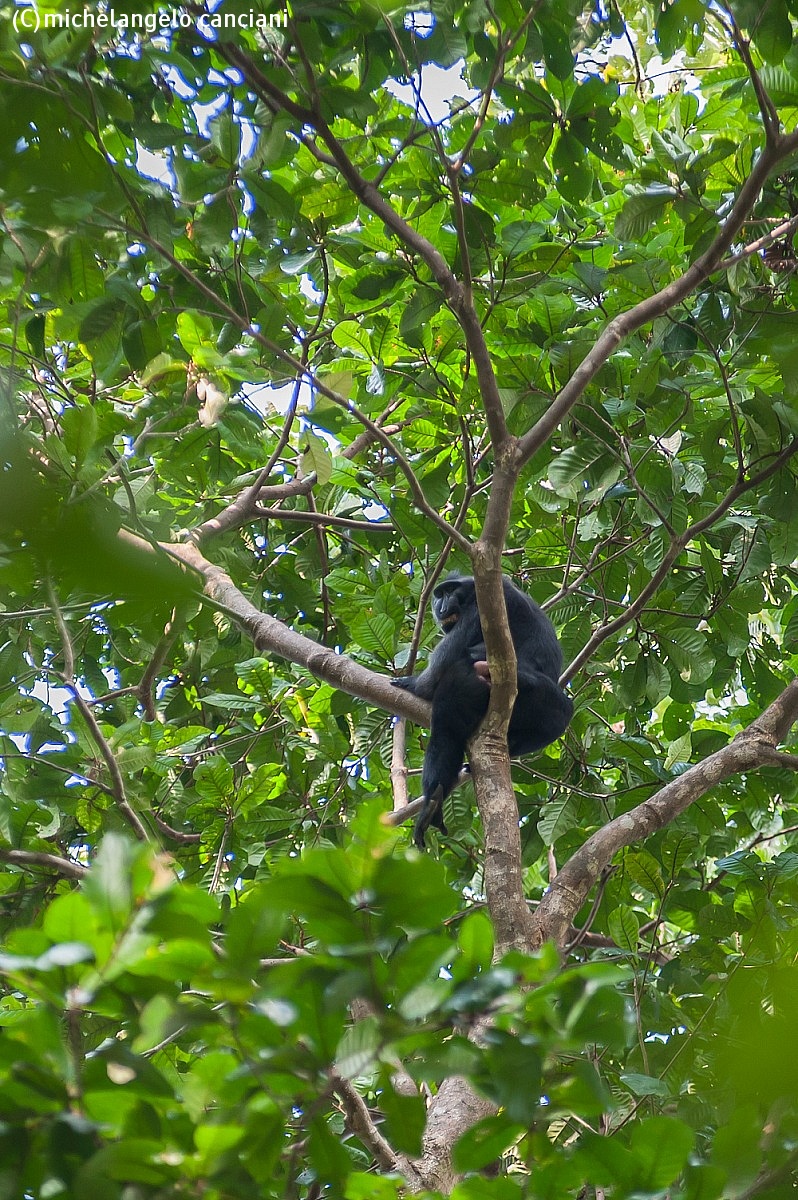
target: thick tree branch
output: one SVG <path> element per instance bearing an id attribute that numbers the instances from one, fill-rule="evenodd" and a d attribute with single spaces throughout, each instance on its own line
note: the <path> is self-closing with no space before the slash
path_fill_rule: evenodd
<path id="1" fill-rule="evenodd" d="M 357 532 L 394 532 L 396 527 L 391 520 L 374 521 L 347 518 L 321 512 L 255 507 L 252 515 L 262 519 L 301 523 L 322 528 L 339 528 Z"/>
<path id="2" fill-rule="evenodd" d="M 427 1188 L 436 1189 L 448 1195 L 457 1179 L 452 1162 L 452 1147 L 457 1139 L 476 1123 L 495 1112 L 495 1104 L 474 1091 L 469 1081 L 460 1076 L 451 1076 L 442 1082 L 429 1108 L 422 1155 L 416 1162 L 417 1169 Z M 482 1017 L 469 1033 L 469 1040 L 480 1043 L 492 1018 Z"/>
<path id="3" fill-rule="evenodd" d="M 197 547 L 191 544 L 180 545 L 164 543 L 159 548 L 197 573 L 201 579 L 204 593 L 227 613 L 253 642 L 258 650 L 272 653 L 304 667 L 317 677 L 342 690 L 399 716 L 405 716 L 421 726 L 429 726 L 430 704 L 392 685 L 389 678 L 361 666 L 350 659 L 292 630 L 275 618 L 258 610 L 242 593 L 223 570 L 205 559 Z M 148 545 L 136 536 L 124 531 L 119 536 L 141 548 Z"/>
<path id="4" fill-rule="evenodd" d="M 27 868 L 39 867 L 54 871 L 66 877 L 78 880 L 83 879 L 89 869 L 78 862 L 45 852 L 34 852 L 15 849 L 0 849 L 0 861 L 6 862 L 12 865 Z"/>
<path id="5" fill-rule="evenodd" d="M 392 812 L 383 814 L 382 820 L 384 824 L 392 827 L 396 827 L 417 816 L 424 806 L 426 799 L 422 796 L 410 802 L 395 808 Z M 392 765 L 392 776 L 394 773 L 394 769 Z"/>
<path id="6" fill-rule="evenodd" d="M 562 947 L 568 939 L 570 926 L 593 886 L 619 849 L 644 839 L 670 823 L 691 804 L 717 785 L 733 775 L 771 765 L 776 745 L 785 738 L 798 716 L 798 680 L 794 680 L 766 710 L 727 746 L 690 768 L 633 809 L 617 817 L 591 836 L 560 870 L 531 918 L 531 928 L 536 946 L 550 939 Z"/>
<path id="7" fill-rule="evenodd" d="M 407 725 L 405 719 L 400 718 L 395 721 L 393 729 L 390 773 L 393 799 L 393 813 L 388 815 L 398 818 L 389 823 L 398 825 L 410 815 L 407 811 L 409 806 L 407 781 L 408 773 L 406 762 Z M 423 797 L 417 802 L 419 810 L 423 804 Z"/>
<path id="8" fill-rule="evenodd" d="M 707 251 L 692 264 L 682 276 L 672 281 L 659 291 L 610 321 L 547 411 L 522 438 L 520 445 L 523 462 L 527 461 L 545 444 L 613 352 L 635 331 L 672 308 L 693 292 L 719 268 L 722 260 L 738 233 L 765 183 L 775 167 L 798 149 L 798 132 L 768 140 L 742 187 L 727 220 Z"/>
<path id="9" fill-rule="evenodd" d="M 248 523 L 255 519 L 255 513 L 258 502 L 287 499 L 310 494 L 316 482 L 315 473 L 301 479 L 294 479 L 278 485 L 265 486 L 274 464 L 273 454 L 269 463 L 257 473 L 256 479 L 239 494 L 234 500 L 218 513 L 193 529 L 192 534 L 193 540 L 198 544 L 212 537 L 217 537 Z"/>
<path id="10" fill-rule="evenodd" d="M 331 1084 L 341 1103 L 346 1115 L 347 1124 L 371 1152 L 382 1170 L 390 1172 L 400 1171 L 416 1183 L 420 1187 L 424 1182 L 417 1174 L 411 1161 L 398 1154 L 379 1131 L 363 1098 L 350 1081 L 336 1072 L 330 1072 Z"/>
<path id="11" fill-rule="evenodd" d="M 494 929 L 497 957 L 511 949 L 529 949 L 533 946 L 531 920 L 524 889 L 518 807 L 513 786 L 506 737 L 486 730 L 484 724 L 469 747 L 469 762 L 474 781 L 475 793 L 483 826 L 485 843 L 484 870 L 485 892 Z"/>

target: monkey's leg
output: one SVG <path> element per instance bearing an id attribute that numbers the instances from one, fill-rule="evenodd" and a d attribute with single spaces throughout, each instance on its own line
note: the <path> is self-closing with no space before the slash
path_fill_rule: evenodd
<path id="1" fill-rule="evenodd" d="M 562 736 L 572 717 L 574 708 L 572 698 L 560 688 L 557 682 L 539 672 L 528 669 L 518 675 L 518 691 L 508 731 L 508 743 L 511 756 L 518 756 L 536 752 L 551 744 Z"/>
<path id="2" fill-rule="evenodd" d="M 442 808 L 444 797 L 442 789 L 438 788 L 436 793 L 430 797 L 425 792 L 422 808 L 414 824 L 413 837 L 414 844 L 420 849 L 425 849 L 425 835 L 428 828 L 432 825 L 445 835 L 447 831 L 442 814 Z"/>
<path id="3" fill-rule="evenodd" d="M 456 785 L 464 762 L 466 744 L 483 719 L 489 699 L 489 687 L 475 672 L 468 661 L 456 667 L 452 674 L 451 687 L 439 687 L 433 699 L 430 737 L 425 754 L 422 781 L 425 802 L 414 828 L 414 842 L 423 849 L 425 832 L 432 825 L 446 832 L 442 814 L 443 802 Z"/>

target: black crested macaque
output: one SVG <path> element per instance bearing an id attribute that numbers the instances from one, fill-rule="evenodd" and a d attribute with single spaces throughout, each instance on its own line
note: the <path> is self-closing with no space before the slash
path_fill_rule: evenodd
<path id="1" fill-rule="evenodd" d="M 426 668 L 418 675 L 395 678 L 391 683 L 432 702 L 431 730 L 423 765 L 423 807 L 414 826 L 414 843 L 423 849 L 426 830 L 432 825 L 445 833 L 443 802 L 455 785 L 464 762 L 466 744 L 483 720 L 489 704 L 490 679 L 473 578 L 452 574 L 433 590 L 433 613 L 444 635 L 431 654 Z M 517 660 L 517 695 L 509 724 L 508 746 L 511 757 L 543 750 L 563 734 L 573 716 L 573 701 L 559 686 L 558 679 L 562 669 L 562 654 L 553 625 L 537 604 L 503 576 L 503 586 L 509 624 Z"/>

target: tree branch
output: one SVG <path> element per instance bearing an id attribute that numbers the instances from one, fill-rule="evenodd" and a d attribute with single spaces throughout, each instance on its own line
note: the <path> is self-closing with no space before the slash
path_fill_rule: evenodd
<path id="1" fill-rule="evenodd" d="M 407 717 L 419 725 L 429 726 L 430 704 L 392 685 L 388 677 L 377 673 L 291 629 L 275 618 L 258 610 L 235 585 L 227 573 L 206 559 L 195 545 L 162 543 L 158 548 L 198 574 L 205 594 L 234 620 L 260 651 L 267 651 L 306 668 L 315 676 L 354 696 L 365 700 L 395 715 Z M 149 544 L 135 535 L 123 530 L 117 536 L 141 549 L 153 550 Z"/>
<path id="2" fill-rule="evenodd" d="M 65 662 L 64 684 L 70 692 L 75 706 L 81 715 L 105 763 L 110 779 L 111 793 L 118 809 L 140 840 L 149 841 L 150 835 L 140 818 L 128 802 L 123 778 L 114 754 L 90 706 L 81 694 L 75 681 L 74 664 L 74 652 L 70 635 L 51 581 L 48 581 L 48 592 L 53 613 L 62 643 Z"/>
<path id="3" fill-rule="evenodd" d="M 438 1190 L 448 1196 L 457 1178 L 452 1162 L 452 1148 L 455 1141 L 472 1126 L 495 1111 L 495 1104 L 474 1091 L 468 1080 L 460 1076 L 450 1076 L 442 1082 L 429 1108 L 421 1158 L 416 1161 L 416 1166 L 426 1188 Z M 480 1043 L 492 1018 L 482 1017 L 469 1032 L 469 1040 Z"/>
<path id="4" fill-rule="evenodd" d="M 331 1070 L 330 1075 L 331 1084 L 345 1111 L 347 1123 L 351 1129 L 371 1152 L 382 1170 L 389 1172 L 410 1172 L 411 1177 L 416 1174 L 411 1161 L 400 1156 L 390 1145 L 377 1128 L 362 1097 L 351 1083 L 337 1072 Z M 416 1182 L 420 1185 L 424 1182 L 419 1177 Z"/>
<path id="5" fill-rule="evenodd" d="M 561 684 L 568 682 L 594 654 L 599 645 L 626 626 L 639 614 L 667 576 L 675 561 L 688 545 L 709 528 L 727 512 L 737 498 L 745 492 L 756 487 L 783 467 L 798 451 L 798 437 L 788 444 L 769 465 L 749 478 L 739 480 L 707 516 L 695 522 L 678 536 L 673 538 L 663 558 L 647 584 L 632 603 L 628 605 L 620 615 L 597 629 L 579 653 L 566 668 L 560 680 Z"/>
<path id="6" fill-rule="evenodd" d="M 591 836 L 562 867 L 530 919 L 535 946 L 551 939 L 561 947 L 567 941 L 571 924 L 601 873 L 619 849 L 644 839 L 670 823 L 691 804 L 712 788 L 733 775 L 771 765 L 776 744 L 784 739 L 798 717 L 798 680 L 793 680 L 770 706 L 728 745 L 687 770 L 639 805 L 611 821 Z"/>
<path id="7" fill-rule="evenodd" d="M 84 878 L 88 871 L 86 866 L 66 858 L 45 852 L 34 852 L 15 849 L 0 849 L 0 861 L 22 867 L 41 867 L 56 871 L 60 874 L 73 879 L 79 880 Z"/>
<path id="8" fill-rule="evenodd" d="M 176 638 L 176 626 L 178 619 L 178 612 L 175 608 L 171 614 L 163 633 L 145 669 L 140 682 L 134 690 L 137 698 L 143 710 L 146 721 L 153 721 L 157 719 L 154 690 L 157 677 L 165 661 L 167 655 Z"/>
<path id="9" fill-rule="evenodd" d="M 381 520 L 375 521 L 347 518 L 320 512 L 254 507 L 252 515 L 263 519 L 302 523 L 323 528 L 339 528 L 357 532 L 393 532 L 396 528 L 392 521 Z"/>
<path id="10" fill-rule="evenodd" d="M 521 439 L 520 446 L 523 462 L 527 461 L 545 444 L 613 352 L 635 331 L 655 318 L 662 315 L 689 295 L 719 269 L 723 256 L 731 245 L 773 169 L 798 148 L 798 133 L 769 140 L 742 187 L 726 222 L 707 251 L 694 262 L 680 278 L 672 281 L 659 291 L 610 321 L 547 411 Z"/>
<path id="11" fill-rule="evenodd" d="M 231 65 L 237 67 L 253 91 L 272 107 L 276 106 L 295 118 L 301 124 L 315 129 L 340 174 L 356 198 L 386 225 L 399 241 L 420 258 L 430 270 L 446 301 L 462 327 L 474 364 L 493 444 L 499 447 L 507 437 L 507 429 L 497 382 L 481 324 L 467 291 L 458 280 L 437 247 L 412 227 L 384 198 L 373 183 L 364 179 L 319 111 L 299 104 L 284 93 L 253 63 L 247 53 L 233 43 L 219 42 L 217 49 Z"/>

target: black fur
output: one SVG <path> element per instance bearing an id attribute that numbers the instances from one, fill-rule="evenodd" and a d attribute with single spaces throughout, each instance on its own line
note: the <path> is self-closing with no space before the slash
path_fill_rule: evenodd
<path id="1" fill-rule="evenodd" d="M 432 825 L 446 832 L 442 814 L 443 802 L 455 785 L 464 761 L 466 744 L 478 728 L 489 706 L 490 684 L 475 671 L 474 664 L 487 658 L 477 605 L 474 579 L 453 574 L 437 586 L 433 594 L 433 613 L 444 634 L 430 656 L 427 667 L 420 674 L 393 679 L 393 684 L 432 702 L 431 731 L 423 766 L 424 806 L 414 827 L 414 842 L 423 849 L 426 829 Z M 573 714 L 573 702 L 559 687 L 558 680 L 562 667 L 562 655 L 553 625 L 537 604 L 504 577 L 503 585 L 510 630 L 517 656 L 518 690 L 508 730 L 508 746 L 511 757 L 541 751 L 563 734 Z"/>

